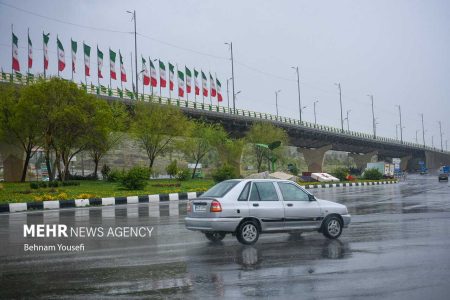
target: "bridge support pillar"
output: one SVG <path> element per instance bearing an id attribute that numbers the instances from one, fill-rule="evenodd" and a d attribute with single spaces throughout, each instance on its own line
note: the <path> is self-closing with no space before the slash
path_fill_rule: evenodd
<path id="1" fill-rule="evenodd" d="M 4 181 L 11 182 L 17 182 L 21 180 L 22 170 L 24 162 L 24 151 L 17 146 L 10 144 L 4 143 L 0 143 L 0 155 L 2 160 L 3 166 L 3 175 Z"/>
<path id="2" fill-rule="evenodd" d="M 450 165 L 450 155 L 446 153 L 439 152 L 425 151 L 425 155 L 426 165 L 430 173 L 436 173 L 441 166 L 446 165 Z"/>
<path id="3" fill-rule="evenodd" d="M 377 155 L 378 153 L 377 151 L 373 151 L 365 154 L 349 153 L 349 157 L 351 157 L 354 161 L 356 165 L 357 169 L 361 170 L 361 173 L 366 168 L 367 164 L 367 163 L 372 162 L 373 157 Z"/>
<path id="4" fill-rule="evenodd" d="M 408 164 L 411 159 L 412 159 L 412 155 L 406 155 L 408 156 L 401 157 L 400 166 L 401 171 L 407 170 L 408 168 Z"/>
<path id="5" fill-rule="evenodd" d="M 322 172 L 323 163 L 325 154 L 328 151 L 332 149 L 332 145 L 327 145 L 320 148 L 312 149 L 303 148 L 299 148 L 299 150 L 303 155 L 305 161 L 308 167 L 308 172 Z"/>

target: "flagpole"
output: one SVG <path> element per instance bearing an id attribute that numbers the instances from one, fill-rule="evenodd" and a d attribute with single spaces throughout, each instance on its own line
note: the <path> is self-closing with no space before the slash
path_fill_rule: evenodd
<path id="1" fill-rule="evenodd" d="M 185 65 L 185 74 L 186 72 L 185 76 L 186 74 L 185 78 L 185 82 L 186 96 L 187 101 L 189 101 L 187 85 L 187 74 L 186 70 L 187 68 Z"/>
<path id="2" fill-rule="evenodd" d="M 160 72 L 160 82 L 159 86 L 160 90 L 160 95 L 159 96 L 161 99 L 162 95 L 161 80 L 161 73 L 160 62 L 158 59 L 158 63 Z"/>
<path id="3" fill-rule="evenodd" d="M 137 100 L 138 100 L 137 89 L 137 85 L 138 83 L 136 82 L 136 87 L 134 84 L 133 76 L 131 76 L 132 78 L 132 88 L 135 93 L 136 99 Z M 132 52 L 130 52 L 131 62 L 131 74 L 133 74 L 133 70 L 132 57 Z M 138 76 L 137 78 L 137 65 L 136 67 L 136 79 L 137 81 Z"/>
<path id="4" fill-rule="evenodd" d="M 218 90 L 217 77 L 217 73 L 215 73 L 215 77 L 216 83 L 215 82 L 216 86 L 216 94 L 218 103 L 218 107 L 220 107 L 219 97 Z"/>
<path id="5" fill-rule="evenodd" d="M 178 65 L 179 64 L 176 64 L 177 72 L 176 71 L 177 79 L 177 84 L 179 87 L 179 80 L 180 80 L 178 72 L 179 72 Z M 177 94 L 178 94 L 178 100 L 180 100 L 179 90 Z"/>
<path id="6" fill-rule="evenodd" d="M 71 43 L 70 47 L 71 51 L 71 70 L 72 68 L 71 74 L 71 78 L 73 82 L 74 66 L 73 53 L 72 44 L 72 40 L 71 38 Z"/>
<path id="7" fill-rule="evenodd" d="M 210 72 L 209 70 L 210 80 L 210 89 L 209 93 L 210 91 L 209 96 L 210 100 L 210 104 L 212 107 L 212 94 L 211 96 L 212 92 L 212 88 L 211 77 L 212 77 Z"/>
<path id="8" fill-rule="evenodd" d="M 85 67 L 84 77 L 85 79 L 86 89 L 87 91 L 87 82 L 86 71 L 86 67 L 85 54 L 86 56 L 84 46 L 85 46 L 84 39 L 83 41 L 83 58 L 85 59 L 83 59 Z"/>
<path id="9" fill-rule="evenodd" d="M 151 67 L 152 61 L 151 62 L 151 58 L 150 56 L 148 57 L 149 61 L 149 67 L 150 83 L 150 90 L 152 98 L 153 96 L 153 90 L 152 81 L 151 83 L 152 79 L 152 75 L 151 71 L 152 71 Z"/>
<path id="10" fill-rule="evenodd" d="M 45 48 L 44 35 L 44 31 L 42 32 L 43 34 L 43 57 L 44 73 L 44 79 L 46 78 L 46 74 L 45 63 Z"/>
<path id="11" fill-rule="evenodd" d="M 109 47 L 109 52 L 108 52 L 110 60 L 110 81 L 109 79 L 110 83 L 110 87 L 112 93 L 112 86 L 111 71 L 111 57 L 110 53 L 111 51 Z"/>
<path id="12" fill-rule="evenodd" d="M 28 82 L 29 66 L 29 62 L 28 64 L 30 50 L 29 46 L 29 42 L 27 40 L 27 42 L 28 48 L 27 46 L 28 51 L 27 56 L 28 56 L 27 63 L 27 84 Z M 30 39 L 29 36 L 29 26 L 28 28 L 28 32 L 27 30 L 28 36 L 28 40 Z"/>
<path id="13" fill-rule="evenodd" d="M 195 74 L 195 67 L 194 70 L 194 101 L 196 104 L 196 88 L 197 86 Z"/>
<path id="14" fill-rule="evenodd" d="M 98 56 L 99 52 L 98 45 L 97 43 L 97 67 L 98 73 L 97 71 L 98 83 L 98 88 L 100 89 L 100 80 L 99 75 L 100 71 L 99 66 L 99 54 Z M 100 92 L 100 90 L 98 91 Z"/>
<path id="15" fill-rule="evenodd" d="M 13 30 L 13 24 L 11 24 L 11 34 L 12 32 L 11 41 L 11 79 L 12 77 L 14 72 L 13 71 L 13 63 L 14 53 L 13 49 L 14 45 L 13 36 L 14 35 Z"/>
<path id="16" fill-rule="evenodd" d="M 59 72 L 59 60 L 58 47 L 58 43 L 57 45 L 57 51 L 58 63 L 57 68 L 58 72 L 57 70 L 58 77 L 60 77 Z M 57 42 L 58 40 L 58 34 L 57 36 Z"/>
<path id="17" fill-rule="evenodd" d="M 202 96 L 203 108 L 204 108 L 205 101 L 204 100 L 204 93 L 203 88 L 204 90 L 203 83 L 203 73 L 201 69 L 201 74 L 200 74 L 202 78 L 201 77 L 202 81 L 202 93 L 201 91 Z"/>

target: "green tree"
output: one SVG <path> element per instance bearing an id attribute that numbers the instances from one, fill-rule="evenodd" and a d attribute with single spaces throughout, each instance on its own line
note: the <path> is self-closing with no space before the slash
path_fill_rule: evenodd
<path id="1" fill-rule="evenodd" d="M 190 134 L 182 143 L 180 148 L 183 152 L 188 160 L 194 161 L 195 165 L 191 177 L 194 178 L 198 165 L 208 152 L 212 150 L 217 146 L 223 141 L 227 139 L 227 134 L 223 128 L 220 124 L 216 124 L 206 123 L 202 121 L 194 121 L 191 129 Z"/>
<path id="2" fill-rule="evenodd" d="M 102 120 L 102 126 L 98 126 L 88 134 L 88 143 L 87 147 L 90 156 L 94 162 L 94 177 L 97 178 L 98 168 L 99 163 L 106 153 L 119 143 L 119 142 L 123 137 L 129 125 L 129 116 L 124 105 L 119 102 L 112 102 L 108 108 L 109 112 L 104 113 L 106 118 Z"/>
<path id="3" fill-rule="evenodd" d="M 23 88 L 19 88 L 9 84 L 0 86 L 0 128 L 2 128 L 0 134 L 4 141 L 20 145 L 20 148 L 24 150 L 25 154 L 25 160 L 22 169 L 21 181 L 24 182 L 26 178 L 29 162 L 35 153 L 36 148 L 41 142 L 43 134 L 41 117 L 45 112 L 40 104 L 37 100 L 35 91 L 32 86 L 27 86 Z"/>
<path id="4" fill-rule="evenodd" d="M 137 103 L 135 109 L 135 116 L 131 128 L 131 132 L 146 152 L 149 160 L 149 169 L 151 170 L 155 161 L 156 157 L 164 154 L 172 143 L 175 137 L 184 135 L 188 132 L 189 122 L 180 110 L 177 108 L 169 106 L 163 106 L 152 103 Z"/>
<path id="5" fill-rule="evenodd" d="M 261 172 L 263 160 L 270 150 L 257 146 L 257 144 L 269 144 L 276 141 L 280 141 L 282 145 L 286 145 L 288 140 L 287 134 L 284 130 L 269 123 L 263 122 L 265 123 L 254 123 L 251 127 L 249 131 L 246 136 L 247 141 L 252 144 L 253 151 L 256 158 L 257 168 L 258 172 Z M 282 156 L 281 147 L 272 151 L 272 155 L 280 157 Z"/>

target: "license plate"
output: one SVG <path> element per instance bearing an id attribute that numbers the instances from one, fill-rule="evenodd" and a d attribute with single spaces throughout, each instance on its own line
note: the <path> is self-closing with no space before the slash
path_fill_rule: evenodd
<path id="1" fill-rule="evenodd" d="M 206 205 L 195 205 L 194 208 L 195 212 L 206 212 Z"/>

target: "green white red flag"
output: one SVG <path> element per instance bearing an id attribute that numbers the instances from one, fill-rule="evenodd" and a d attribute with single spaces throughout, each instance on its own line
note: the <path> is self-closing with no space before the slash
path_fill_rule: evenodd
<path id="1" fill-rule="evenodd" d="M 99 50 L 98 45 L 97 47 L 97 57 L 98 73 L 98 78 L 103 78 L 102 72 L 103 62 L 103 52 Z"/>
<path id="2" fill-rule="evenodd" d="M 32 50 L 32 43 L 28 32 L 28 69 L 31 69 L 32 67 L 33 60 L 32 55 L 33 51 Z"/>
<path id="3" fill-rule="evenodd" d="M 58 64 L 58 71 L 63 71 L 65 67 L 65 52 L 62 44 L 57 35 L 57 46 Z"/>
<path id="4" fill-rule="evenodd" d="M 17 35 L 16 37 L 14 33 L 12 33 L 12 69 L 18 72 L 20 71 L 20 67 L 18 55 L 18 40 Z"/>
<path id="5" fill-rule="evenodd" d="M 211 97 L 215 97 L 216 95 L 216 91 L 217 93 L 214 80 L 211 74 L 209 74 L 210 76 L 210 85 L 211 93 Z"/>
<path id="6" fill-rule="evenodd" d="M 77 42 L 71 39 L 71 45 L 72 61 L 72 72 L 75 73 L 76 73 L 76 62 L 77 46 Z"/>
<path id="7" fill-rule="evenodd" d="M 144 85 L 149 85 L 150 83 L 150 79 L 148 70 L 146 65 L 146 61 L 142 56 L 142 61 L 143 77 L 143 81 Z"/>
<path id="8" fill-rule="evenodd" d="M 186 67 L 185 66 L 186 80 L 186 93 L 191 93 L 192 79 L 192 74 L 190 70 Z"/>
<path id="9" fill-rule="evenodd" d="M 203 71 L 201 71 L 202 79 L 202 84 L 203 96 L 207 97 L 208 95 L 207 78 Z"/>
<path id="10" fill-rule="evenodd" d="M 160 60 L 159 61 L 159 65 L 160 81 L 160 87 L 166 87 L 166 71 L 164 63 Z"/>
<path id="11" fill-rule="evenodd" d="M 194 67 L 194 79 L 195 91 L 195 95 L 199 95 L 200 93 L 200 86 L 198 81 L 198 77 L 199 73 Z"/>
<path id="12" fill-rule="evenodd" d="M 90 76 L 90 53 L 91 47 L 83 43 L 84 55 L 85 74 L 85 76 Z"/>
<path id="13" fill-rule="evenodd" d="M 184 74 L 183 72 L 178 70 L 178 96 L 183 97 L 184 95 L 184 84 L 185 86 Z"/>
<path id="14" fill-rule="evenodd" d="M 222 102 L 223 100 L 221 89 L 221 85 L 220 81 L 219 81 L 216 76 L 217 92 L 217 94 L 218 102 Z"/>
<path id="15" fill-rule="evenodd" d="M 47 70 L 48 68 L 49 59 L 48 52 L 48 47 L 49 37 L 50 33 L 47 34 L 43 33 L 43 44 L 44 62 L 44 70 Z"/>
<path id="16" fill-rule="evenodd" d="M 157 75 L 155 67 L 152 60 L 149 57 L 150 67 L 150 73 L 151 85 L 152 87 L 156 87 L 157 85 Z"/>
<path id="17" fill-rule="evenodd" d="M 174 67 L 169 61 L 169 87 L 170 91 L 173 91 L 174 89 Z"/>
<path id="18" fill-rule="evenodd" d="M 127 82 L 126 73 L 123 63 L 123 59 L 119 50 L 120 69 L 121 71 L 121 81 L 123 82 Z"/>
<path id="19" fill-rule="evenodd" d="M 110 49 L 109 50 L 110 68 L 110 75 L 111 79 L 117 80 L 116 79 L 115 63 L 116 57 L 116 53 Z"/>

